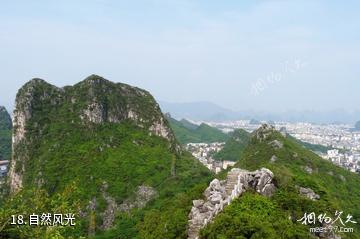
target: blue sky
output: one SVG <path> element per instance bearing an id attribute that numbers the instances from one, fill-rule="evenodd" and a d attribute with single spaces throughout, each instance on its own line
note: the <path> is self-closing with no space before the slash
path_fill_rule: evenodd
<path id="1" fill-rule="evenodd" d="M 58 86 L 71 85 L 94 73 L 113 81 L 128 83 L 147 89 L 159 100 L 174 102 L 210 101 L 235 110 L 247 109 L 272 111 L 295 110 L 330 110 L 335 109 L 360 110 L 360 93 L 360 5 L 359 1 L 305 1 L 217 1 L 175 0 L 112 1 L 108 0 L 86 1 L 13 1 L 1 1 L 0 14 L 0 63 L 1 67 L 0 104 L 12 108 L 17 90 L 31 78 L 38 77 Z"/>

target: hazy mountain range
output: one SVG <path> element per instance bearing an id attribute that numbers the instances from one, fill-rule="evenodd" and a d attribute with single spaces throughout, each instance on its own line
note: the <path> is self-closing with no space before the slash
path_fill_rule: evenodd
<path id="1" fill-rule="evenodd" d="M 265 121 L 277 121 L 300 122 L 323 123 L 347 123 L 352 124 L 360 119 L 360 111 L 355 111 L 351 112 L 342 109 L 338 109 L 326 111 L 318 111 L 306 110 L 300 111 L 296 110 L 292 110 L 281 112 L 272 112 L 270 108 L 268 111 L 245 110 L 241 111 L 236 111 L 223 107 L 211 102 L 202 101 L 198 102 L 175 103 L 160 101 L 160 105 L 163 111 L 164 112 L 168 112 L 175 118 L 179 119 L 184 118 L 196 120 L 221 121 L 244 119 L 255 119 Z"/>

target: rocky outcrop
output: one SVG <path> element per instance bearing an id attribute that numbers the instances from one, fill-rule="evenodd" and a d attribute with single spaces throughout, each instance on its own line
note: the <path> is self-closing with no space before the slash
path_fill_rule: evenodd
<path id="1" fill-rule="evenodd" d="M 334 232 L 336 232 L 333 227 L 333 224 L 328 224 L 324 222 L 322 224 L 321 222 L 321 227 L 322 227 L 325 229 L 321 232 L 316 234 L 317 237 L 321 239 L 341 239 L 342 237 Z"/>
<path id="2" fill-rule="evenodd" d="M 260 142 L 266 141 L 268 138 L 270 136 L 276 131 L 274 126 L 268 125 L 269 124 L 264 124 L 257 129 L 257 130 L 252 133 L 252 136 Z"/>
<path id="3" fill-rule="evenodd" d="M 274 140 L 270 142 L 269 145 L 270 145 L 276 149 L 280 149 L 283 148 L 283 143 L 278 140 Z"/>
<path id="4" fill-rule="evenodd" d="M 316 201 L 314 200 L 319 200 L 320 198 L 320 196 L 314 192 L 311 188 L 298 187 L 300 195 L 302 195 L 310 199 Z"/>
<path id="5" fill-rule="evenodd" d="M 135 198 L 126 200 L 119 206 L 119 210 L 122 211 L 126 212 L 130 212 L 131 209 L 136 208 L 141 208 L 145 207 L 146 203 L 150 201 L 152 199 L 156 197 L 157 197 L 158 193 L 157 192 L 154 188 L 148 186 L 142 185 L 140 186 L 138 186 L 138 188 L 135 194 Z"/>
<path id="6" fill-rule="evenodd" d="M 201 228 L 202 228 L 212 221 L 214 217 L 235 199 L 239 197 L 244 192 L 250 188 L 263 195 L 270 197 L 276 189 L 273 183 L 273 173 L 269 170 L 265 168 L 251 172 L 237 168 L 233 168 L 228 174 L 226 180 L 220 181 L 218 179 L 214 179 L 204 193 L 205 200 L 193 200 L 193 206 L 189 215 L 188 236 L 189 239 L 197 239 Z"/>
<path id="7" fill-rule="evenodd" d="M 270 162 L 274 163 L 275 162 L 279 159 L 274 155 L 270 158 Z"/>
<path id="8" fill-rule="evenodd" d="M 149 134 L 159 136 L 169 141 L 170 147 L 178 152 L 180 147 L 177 143 L 173 134 L 157 103 L 150 93 L 142 89 L 124 84 L 111 82 L 99 76 L 93 75 L 87 78 L 83 81 L 73 86 L 68 86 L 61 88 L 51 85 L 40 79 L 34 79 L 25 84 L 18 92 L 16 99 L 13 122 L 14 127 L 13 134 L 13 153 L 12 160 L 9 172 L 9 181 L 11 192 L 17 192 L 23 185 L 23 177 L 29 157 L 32 146 L 35 140 L 42 138 L 42 133 L 48 125 L 50 121 L 50 115 L 55 122 L 58 116 L 67 115 L 71 115 L 71 122 L 74 126 L 89 127 L 89 129 L 96 125 L 106 123 L 114 123 L 131 122 L 140 128 L 148 130 Z M 31 135 L 26 134 L 29 129 L 31 129 Z M 36 182 L 40 179 L 34 179 Z"/>
<path id="9" fill-rule="evenodd" d="M 313 169 L 309 166 L 304 166 L 303 168 L 305 172 L 309 173 L 307 174 L 312 174 L 313 173 Z"/>
<path id="10" fill-rule="evenodd" d="M 101 77 L 94 75 L 92 75 L 82 82 L 74 86 L 75 87 L 87 93 L 87 106 L 83 111 L 80 117 L 84 120 L 92 123 L 99 124 L 106 122 L 118 123 L 125 120 L 131 120 L 141 127 L 147 127 L 151 133 L 165 138 L 169 140 L 174 140 L 174 137 L 162 114 L 159 106 L 149 92 L 141 89 L 124 84 L 116 84 L 106 80 Z M 110 99 L 104 96 L 105 94 L 112 95 L 112 98 L 118 99 L 111 104 L 109 104 Z"/>

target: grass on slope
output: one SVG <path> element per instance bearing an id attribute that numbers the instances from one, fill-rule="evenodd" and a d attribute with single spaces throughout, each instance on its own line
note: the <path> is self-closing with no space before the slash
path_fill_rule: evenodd
<path id="1" fill-rule="evenodd" d="M 314 152 L 327 153 L 327 151 L 333 149 L 332 147 L 320 145 L 318 144 L 314 144 L 306 142 L 299 140 L 292 136 L 288 135 L 287 137 L 288 137 L 295 141 L 307 149 L 312 151 Z"/>
<path id="2" fill-rule="evenodd" d="M 190 126 L 188 123 L 184 123 L 184 121 L 178 121 L 174 119 L 170 118 L 168 120 L 173 131 L 177 139 L 181 144 L 192 143 L 199 143 L 203 142 L 205 143 L 220 142 L 224 142 L 230 137 L 221 131 L 206 124 L 202 124 L 194 129 L 194 125 Z"/>
<path id="3" fill-rule="evenodd" d="M 250 136 L 250 135 L 247 131 L 240 129 L 235 129 L 230 135 L 230 139 L 227 140 L 222 150 L 221 150 L 213 156 L 215 158 L 213 159 L 236 161 L 240 159 L 244 150 L 249 142 Z"/>
<path id="4" fill-rule="evenodd" d="M 290 138 L 284 138 L 279 132 L 273 132 L 266 140 L 261 142 L 253 137 L 236 166 L 244 169 L 255 170 L 264 167 L 269 168 L 274 174 L 278 189 L 271 199 L 247 194 L 241 197 L 215 219 L 214 223 L 205 228 L 202 233 L 203 238 L 309 238 L 309 226 L 303 228 L 297 220 L 301 219 L 305 213 L 315 212 L 317 216 L 324 213 L 335 219 L 335 211 L 343 211 L 342 219 L 344 223 L 348 214 L 352 215 L 356 222 L 360 223 L 360 177 L 321 158 L 312 152 L 306 149 Z M 299 195 L 297 186 L 312 188 L 321 198 L 317 202 Z M 337 233 L 343 238 L 360 238 L 359 224 L 349 223 L 345 226 L 354 228 L 354 233 Z M 283 142 L 283 147 L 279 149 L 273 148 L 269 143 L 276 139 Z M 310 175 L 304 167 L 311 167 L 313 171 Z M 274 163 L 269 160 L 274 155 L 278 158 Z M 320 226 L 318 219 L 316 224 L 310 227 Z"/>
<path id="5" fill-rule="evenodd" d="M 157 136 L 150 136 L 147 131 L 137 127 L 130 122 L 125 122 L 121 124 L 113 124 L 95 125 L 91 128 L 73 127 L 66 123 L 52 124 L 47 128 L 41 141 L 35 144 L 30 156 L 33 160 L 28 161 L 26 167 L 27 171 L 24 183 L 24 187 L 29 190 L 33 188 L 43 179 L 42 184 L 51 201 L 59 194 L 67 190 L 71 184 L 75 184 L 78 192 L 62 203 L 78 200 L 80 209 L 84 210 L 90 200 L 96 198 L 96 206 L 95 217 L 87 216 L 83 219 L 79 218 L 77 226 L 70 232 L 66 231 L 64 236 L 86 236 L 93 219 L 100 238 L 152 238 L 168 238 L 183 237 L 186 230 L 187 216 L 191 206 L 191 200 L 198 197 L 210 179 L 211 175 L 207 169 L 187 153 L 176 155 L 169 150 L 169 142 Z M 107 204 L 101 192 L 105 182 L 108 186 L 105 193 L 114 198 L 119 205 L 125 200 L 133 198 L 137 186 L 142 185 L 150 186 L 156 189 L 159 196 L 150 203 L 148 207 L 141 210 L 135 210 L 132 214 L 118 213 L 114 229 L 104 233 L 99 230 L 102 223 L 101 214 L 105 211 Z M 10 224 L 3 230 L 16 236 L 31 237 L 40 234 L 34 230 L 12 232 Z M 18 204 L 14 205 L 10 203 L 8 209 L 16 210 L 17 214 L 31 211 L 31 205 Z M 161 229 L 164 225 L 168 225 L 167 231 L 155 231 Z M 149 220 L 154 220 L 154 212 L 158 220 L 149 224 Z M 44 206 L 42 210 L 52 210 Z M 3 217 L 0 221 L 5 221 L 8 219 Z M 174 168 L 176 175 L 172 174 Z M 2 215 L 8 215 L 4 211 Z"/>

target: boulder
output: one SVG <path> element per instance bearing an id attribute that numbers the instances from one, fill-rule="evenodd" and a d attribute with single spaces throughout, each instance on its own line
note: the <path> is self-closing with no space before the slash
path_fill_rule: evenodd
<path id="1" fill-rule="evenodd" d="M 283 148 L 283 143 L 278 140 L 277 141 L 276 139 L 272 141 L 268 144 L 270 145 L 276 149 L 280 149 Z"/>
<path id="2" fill-rule="evenodd" d="M 274 155 L 273 155 L 270 160 L 270 162 L 274 162 L 277 161 L 278 158 Z"/>
<path id="3" fill-rule="evenodd" d="M 198 234 L 201 228 L 211 222 L 213 218 L 235 199 L 248 189 L 251 188 L 264 196 L 271 197 L 276 189 L 275 185 L 273 183 L 273 173 L 268 169 L 264 168 L 252 172 L 234 167 L 228 174 L 226 180 L 219 181 L 217 178 L 211 181 L 208 188 L 204 192 L 205 200 L 193 200 L 193 206 L 189 215 L 188 238 L 193 239 L 198 238 Z"/>
<path id="4" fill-rule="evenodd" d="M 314 200 L 319 200 L 320 198 L 321 197 L 317 194 L 310 188 L 299 187 L 299 193 L 304 196 L 305 196 L 310 199 L 316 201 Z"/>

